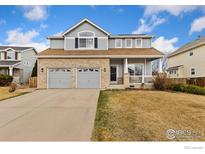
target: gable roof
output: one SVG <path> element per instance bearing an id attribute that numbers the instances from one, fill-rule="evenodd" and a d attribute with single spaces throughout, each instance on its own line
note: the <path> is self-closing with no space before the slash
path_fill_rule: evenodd
<path id="1" fill-rule="evenodd" d="M 63 36 L 77 27 L 82 24 L 86 22 L 87 22 L 101 31 L 108 35 L 110 35 L 110 33 L 106 31 L 97 25 L 86 18 L 82 20 L 81 21 L 70 28 L 66 30 L 66 31 L 62 33 Z"/>
<path id="2" fill-rule="evenodd" d="M 200 37 L 202 38 L 199 38 L 193 41 L 186 44 L 169 55 L 168 58 L 179 54 L 187 51 L 200 46 L 205 45 L 205 37 Z"/>
<path id="3" fill-rule="evenodd" d="M 27 47 L 13 46 L 0 46 L 0 50 L 5 50 L 11 48 L 9 49 L 20 50 L 24 50 L 29 49 L 34 47 Z"/>

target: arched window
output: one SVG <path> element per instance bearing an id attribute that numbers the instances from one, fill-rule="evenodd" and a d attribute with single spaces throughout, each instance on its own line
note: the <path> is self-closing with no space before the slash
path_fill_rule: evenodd
<path id="1" fill-rule="evenodd" d="M 6 51 L 6 59 L 13 60 L 15 60 L 15 54 L 17 54 L 13 51 L 15 50 L 9 49 Z"/>
<path id="2" fill-rule="evenodd" d="M 94 47 L 94 41 L 95 33 L 90 31 L 82 31 L 78 33 L 78 40 L 79 48 L 86 49 L 93 49 Z"/>

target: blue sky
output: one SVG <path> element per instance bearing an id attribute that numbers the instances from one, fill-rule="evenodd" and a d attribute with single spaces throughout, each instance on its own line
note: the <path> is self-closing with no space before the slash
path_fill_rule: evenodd
<path id="1" fill-rule="evenodd" d="M 197 38 L 199 36 L 205 36 L 205 6 L 0 6 L 0 44 L 5 45 L 17 45 L 32 46 L 36 47 L 39 51 L 45 49 L 48 45 L 46 37 L 52 35 L 57 35 L 82 19 L 86 17 L 103 28 L 113 34 L 132 33 L 142 33 L 155 35 L 155 39 L 153 41 L 153 46 L 164 52 L 172 52 L 182 45 Z"/>

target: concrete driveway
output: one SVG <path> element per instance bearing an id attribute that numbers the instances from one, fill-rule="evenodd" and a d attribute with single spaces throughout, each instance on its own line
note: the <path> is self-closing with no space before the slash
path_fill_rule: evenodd
<path id="1" fill-rule="evenodd" d="M 0 101 L 0 140 L 3 141 L 89 141 L 90 139 L 93 127 L 96 110 L 97 102 L 99 94 L 99 90 L 91 89 L 67 90 L 69 89 L 61 90 L 54 89 L 52 90 L 38 90 L 32 93 L 13 98 L 8 100 Z"/>

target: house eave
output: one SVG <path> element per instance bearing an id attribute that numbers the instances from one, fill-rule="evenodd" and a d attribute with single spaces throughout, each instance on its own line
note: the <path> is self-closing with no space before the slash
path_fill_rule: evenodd
<path id="1" fill-rule="evenodd" d="M 97 28 L 101 31 L 108 35 L 110 35 L 110 33 L 106 31 L 99 26 L 89 20 L 89 19 L 86 18 L 82 20 L 81 21 L 70 28 L 66 30 L 66 31 L 62 33 L 62 36 L 64 36 L 71 31 L 83 23 L 86 22 L 90 23 L 92 25 Z"/>
<path id="2" fill-rule="evenodd" d="M 66 58 L 161 58 L 164 56 L 162 55 L 88 55 L 90 56 L 86 55 L 40 55 L 36 57 L 40 59 L 43 58 L 52 58 L 50 59 L 57 58 L 61 59 Z"/>

